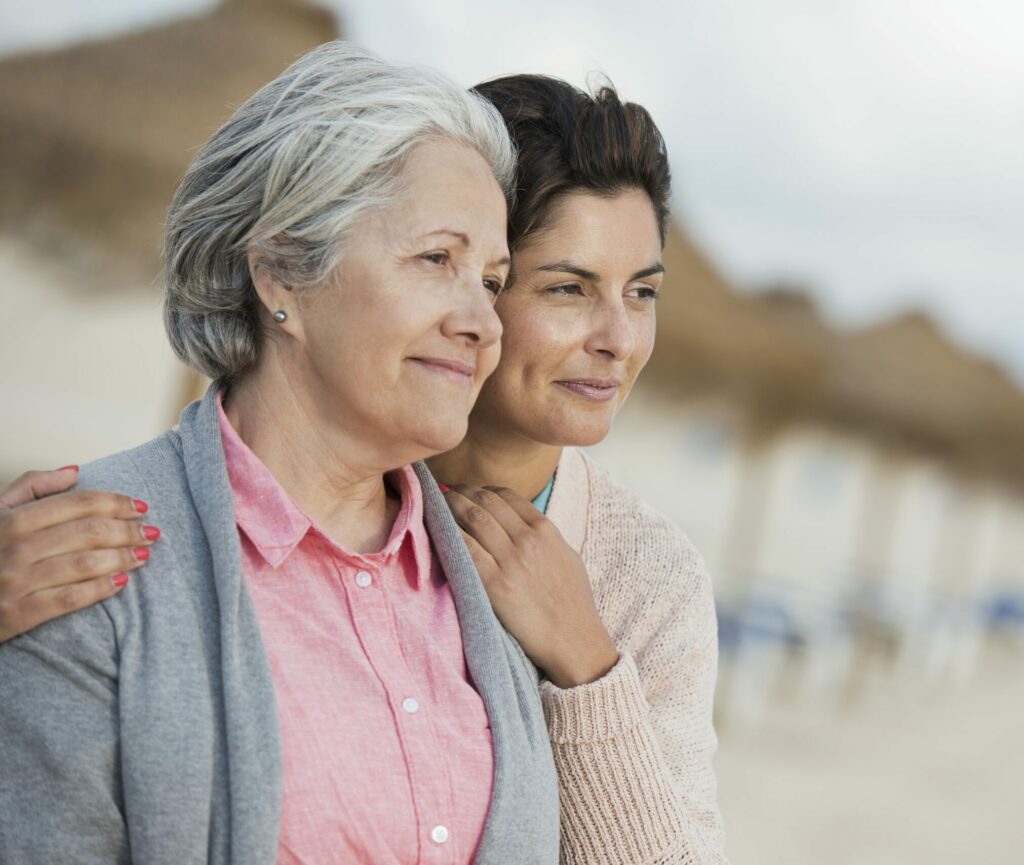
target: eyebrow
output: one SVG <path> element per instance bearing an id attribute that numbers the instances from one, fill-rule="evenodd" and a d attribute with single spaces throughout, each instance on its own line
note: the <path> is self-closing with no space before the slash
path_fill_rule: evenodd
<path id="1" fill-rule="evenodd" d="M 569 273 L 587 281 L 600 282 L 600 275 L 563 259 L 557 262 L 539 266 L 537 270 L 550 272 Z M 661 273 L 666 269 L 661 262 L 654 264 L 635 273 L 630 277 L 630 281 Z"/>
<path id="2" fill-rule="evenodd" d="M 459 240 L 466 247 L 470 246 L 470 241 L 469 237 L 466 233 L 447 228 L 441 228 L 422 235 L 422 238 L 426 238 L 442 234 L 452 236 Z"/>
<path id="3" fill-rule="evenodd" d="M 466 233 L 447 228 L 442 228 L 426 233 L 421 237 L 424 239 L 439 235 L 446 235 L 454 237 L 460 242 L 462 246 L 467 248 L 471 246 L 471 242 L 469 237 Z M 490 263 L 489 266 L 509 266 L 511 263 L 510 256 L 506 255 Z"/>
<path id="4" fill-rule="evenodd" d="M 629 281 L 640 279 L 658 274 L 664 273 L 665 269 L 662 263 L 658 262 L 633 274 Z"/>

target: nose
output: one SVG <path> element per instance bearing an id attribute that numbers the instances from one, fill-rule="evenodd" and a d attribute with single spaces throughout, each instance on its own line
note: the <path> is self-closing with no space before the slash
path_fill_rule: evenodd
<path id="1" fill-rule="evenodd" d="M 636 346 L 636 335 L 628 312 L 620 301 L 612 300 L 602 304 L 594 310 L 594 318 L 592 331 L 586 342 L 587 351 L 593 354 L 597 354 L 611 360 L 623 361 L 631 355 Z"/>
<path id="2" fill-rule="evenodd" d="M 480 349 L 487 348 L 499 342 L 502 334 L 502 326 L 493 304 L 493 295 L 483 287 L 481 278 L 478 274 L 475 279 L 467 280 L 465 291 L 460 292 L 457 304 L 446 317 L 442 326 L 443 333 L 449 337 L 461 337 Z"/>

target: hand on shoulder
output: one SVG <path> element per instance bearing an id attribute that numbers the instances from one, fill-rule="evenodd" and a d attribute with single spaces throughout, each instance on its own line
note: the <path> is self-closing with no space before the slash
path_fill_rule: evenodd
<path id="1" fill-rule="evenodd" d="M 128 573 L 141 567 L 149 557 L 149 547 L 159 538 L 159 529 L 140 522 L 149 506 L 139 499 L 98 490 L 71 491 L 78 478 L 78 466 L 67 466 L 55 471 L 26 472 L 0 493 L 0 644 L 58 616 L 93 605 L 116 594 L 129 582 Z"/>
<path id="2" fill-rule="evenodd" d="M 579 554 L 567 544 L 553 523 L 535 509 L 529 501 L 506 488 L 460 486 L 449 489 L 445 498 L 460 528 L 496 615 L 503 625 L 518 641 L 526 654 L 558 688 L 566 688 L 594 681 L 607 673 L 618 662 L 618 652 L 598 614 L 586 570 Z"/>

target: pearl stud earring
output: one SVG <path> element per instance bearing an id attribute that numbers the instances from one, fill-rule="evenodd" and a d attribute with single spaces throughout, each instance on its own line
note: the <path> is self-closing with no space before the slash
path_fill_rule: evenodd
<path id="1" fill-rule="evenodd" d="M 282 310 L 277 310 L 273 315 L 274 321 L 280 324 L 284 322 L 287 318 L 287 313 Z"/>

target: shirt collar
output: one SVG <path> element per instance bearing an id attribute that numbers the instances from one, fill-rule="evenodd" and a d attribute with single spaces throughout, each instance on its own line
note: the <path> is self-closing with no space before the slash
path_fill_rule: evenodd
<path id="1" fill-rule="evenodd" d="M 531 501 L 534 507 L 543 514 L 546 512 L 555 480 L 555 475 L 552 474 L 542 491 Z"/>
<path id="2" fill-rule="evenodd" d="M 400 495 L 402 504 L 386 544 L 380 552 L 369 554 L 354 552 L 334 544 L 298 506 L 266 467 L 242 440 L 227 418 L 222 406 L 222 394 L 217 394 L 216 407 L 229 481 L 232 491 L 236 522 L 265 561 L 276 570 L 310 530 L 314 531 L 337 554 L 348 560 L 355 566 L 376 569 L 391 562 L 400 552 L 404 544 L 410 544 L 414 556 L 417 586 L 421 586 L 430 577 L 431 559 L 429 539 L 424 526 L 422 489 L 411 466 L 405 466 L 387 474 L 386 479 Z"/>

